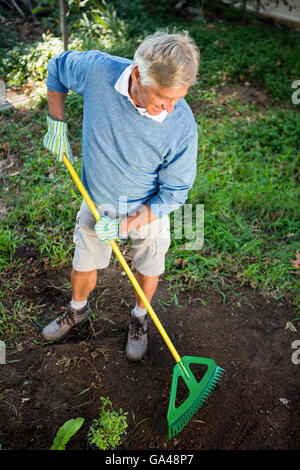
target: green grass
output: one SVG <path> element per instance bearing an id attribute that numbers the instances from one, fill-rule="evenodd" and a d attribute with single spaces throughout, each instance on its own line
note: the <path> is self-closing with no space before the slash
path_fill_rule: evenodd
<path id="1" fill-rule="evenodd" d="M 14 342 L 18 342 L 22 336 L 29 329 L 32 322 L 37 323 L 38 321 L 37 317 L 38 309 L 33 303 L 25 300 L 16 299 L 9 308 L 0 302 L 0 334 L 1 336 L 9 339 Z"/>
<path id="2" fill-rule="evenodd" d="M 299 148 L 300 116 L 290 109 L 284 111 L 273 108 L 267 109 L 264 115 L 248 108 L 246 117 L 231 118 L 225 112 L 218 120 L 202 115 L 198 115 L 199 143 L 198 170 L 196 179 L 187 202 L 194 204 L 204 204 L 205 219 L 204 246 L 200 252 L 181 252 L 180 256 L 188 260 L 183 271 L 195 279 L 204 281 L 208 278 L 216 282 L 213 271 L 217 269 L 219 277 L 231 273 L 241 281 L 270 292 L 272 290 L 276 298 L 281 298 L 285 293 L 294 297 L 296 303 L 300 305 L 298 272 L 291 262 L 300 248 L 299 236 L 300 230 L 299 207 L 300 192 L 299 183 Z M 178 249 L 185 244 L 176 242 L 171 247 L 168 267 L 173 275 L 177 270 L 174 260 L 178 253 Z"/>
<path id="3" fill-rule="evenodd" d="M 42 139 L 46 129 L 45 122 L 47 110 L 42 105 L 41 109 L 25 111 L 22 119 L 15 119 L 13 113 L 8 112 L 2 115 L 1 129 L 0 134 L 1 140 L 5 140 L 7 135 L 10 136 L 9 154 L 13 156 L 13 171 L 5 172 L 5 166 L 0 178 L 2 189 L 2 203 L 7 209 L 2 216 L 2 223 L 0 233 L 0 267 L 5 267 L 12 259 L 16 248 L 22 244 L 26 244 L 38 247 L 42 257 L 48 258 L 53 266 L 62 266 L 68 263 L 72 244 L 72 233 L 74 218 L 80 206 L 80 199 L 70 183 L 70 176 L 63 164 L 58 163 L 51 155 L 46 154 L 42 146 Z M 80 145 L 81 133 L 76 129 L 72 138 L 72 148 L 80 152 Z M 68 109 L 73 103 L 73 108 L 78 108 L 78 97 L 73 95 L 68 104 Z M 81 165 L 79 158 L 74 165 L 80 175 Z M 78 114 L 81 116 L 80 101 Z M 75 111 L 72 118 L 76 117 Z"/>
<path id="4" fill-rule="evenodd" d="M 202 71 L 200 75 L 200 81 L 205 87 L 228 81 L 232 83 L 243 83 L 247 81 L 262 87 L 277 101 L 290 101 L 292 81 L 296 79 L 299 74 L 300 63 L 299 59 L 300 37 L 299 32 L 294 32 L 284 27 L 279 29 L 265 25 L 261 26 L 251 24 L 246 26 L 235 23 L 218 22 L 212 24 L 192 25 L 188 28 L 200 48 L 202 59 Z"/>

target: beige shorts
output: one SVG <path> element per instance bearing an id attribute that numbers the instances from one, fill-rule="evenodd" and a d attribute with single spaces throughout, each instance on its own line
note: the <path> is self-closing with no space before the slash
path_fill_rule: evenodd
<path id="1" fill-rule="evenodd" d="M 133 267 L 142 274 L 149 276 L 157 276 L 162 274 L 165 269 L 165 256 L 170 245 L 170 223 L 168 215 L 130 232 L 128 237 L 132 240 L 133 256 Z M 84 199 L 80 209 L 77 214 L 73 240 L 76 245 L 73 260 L 73 268 L 78 271 L 87 271 L 103 269 L 109 265 L 112 252 L 111 246 L 103 243 L 97 236 L 94 230 L 95 219 Z M 111 214 L 103 211 L 101 207 L 97 207 L 100 216 L 104 214 L 110 216 Z M 123 242 L 120 246 L 124 246 Z"/>

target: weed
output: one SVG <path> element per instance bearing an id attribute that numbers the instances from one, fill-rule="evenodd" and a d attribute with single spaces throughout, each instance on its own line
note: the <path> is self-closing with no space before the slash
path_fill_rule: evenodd
<path id="1" fill-rule="evenodd" d="M 90 444 L 96 447 L 96 449 L 103 450 L 108 450 L 115 449 L 119 444 L 124 434 L 126 434 L 127 422 L 127 413 L 120 409 L 119 412 L 115 411 L 112 406 L 112 402 L 108 398 L 100 397 L 102 404 L 101 408 L 99 410 L 99 416 L 93 420 L 93 422 L 89 430 L 88 436 Z"/>

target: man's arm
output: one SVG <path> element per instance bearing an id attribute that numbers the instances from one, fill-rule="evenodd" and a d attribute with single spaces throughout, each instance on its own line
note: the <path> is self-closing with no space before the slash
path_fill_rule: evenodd
<path id="1" fill-rule="evenodd" d="M 186 129 L 186 135 L 181 139 L 179 147 L 176 154 L 170 156 L 158 171 L 158 178 L 159 186 L 158 190 L 148 201 L 149 208 L 156 217 L 160 218 L 174 211 L 184 204 L 188 197 L 188 193 L 192 186 L 196 177 L 197 169 L 198 132 L 196 125 L 192 123 L 190 130 Z"/>
<path id="2" fill-rule="evenodd" d="M 48 100 L 49 114 L 52 119 L 60 120 L 64 121 L 65 120 L 64 109 L 67 93 L 54 91 L 48 88 L 47 92 Z"/>
<path id="3" fill-rule="evenodd" d="M 161 168 L 158 173 L 158 177 L 160 184 L 159 191 L 153 196 L 132 215 L 123 218 L 120 223 L 119 232 L 120 236 L 126 235 L 129 232 L 141 226 L 149 223 L 175 210 L 183 204 L 187 198 L 189 189 L 191 188 L 195 178 L 197 169 L 196 163 L 197 159 L 198 135 L 196 126 L 193 126 L 191 134 L 186 136 L 186 141 L 182 143 L 182 147 L 169 163 Z"/>
<path id="4" fill-rule="evenodd" d="M 67 131 L 67 124 L 64 119 L 64 108 L 67 92 L 60 92 L 52 90 L 48 88 L 48 104 L 49 112 L 47 117 L 48 129 L 43 139 L 44 147 L 52 152 L 56 157 L 58 162 L 62 162 L 65 154 L 71 163 L 73 162 L 72 151 L 68 140 Z"/>

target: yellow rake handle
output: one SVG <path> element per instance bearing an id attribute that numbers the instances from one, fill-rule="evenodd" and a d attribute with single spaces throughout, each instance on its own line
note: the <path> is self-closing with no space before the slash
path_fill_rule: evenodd
<path id="1" fill-rule="evenodd" d="M 135 277 L 114 240 L 110 244 L 121 264 L 132 283 L 139 296 L 143 302 L 147 309 L 151 317 L 170 350 L 174 357 L 177 362 L 181 362 L 181 357 L 180 357 L 171 341 L 163 327 L 146 297 L 143 291 L 139 285 Z M 100 216 L 93 201 L 91 199 L 84 187 L 74 168 L 65 154 L 64 156 L 64 162 L 67 167 L 77 186 L 97 221 L 100 220 Z"/>

